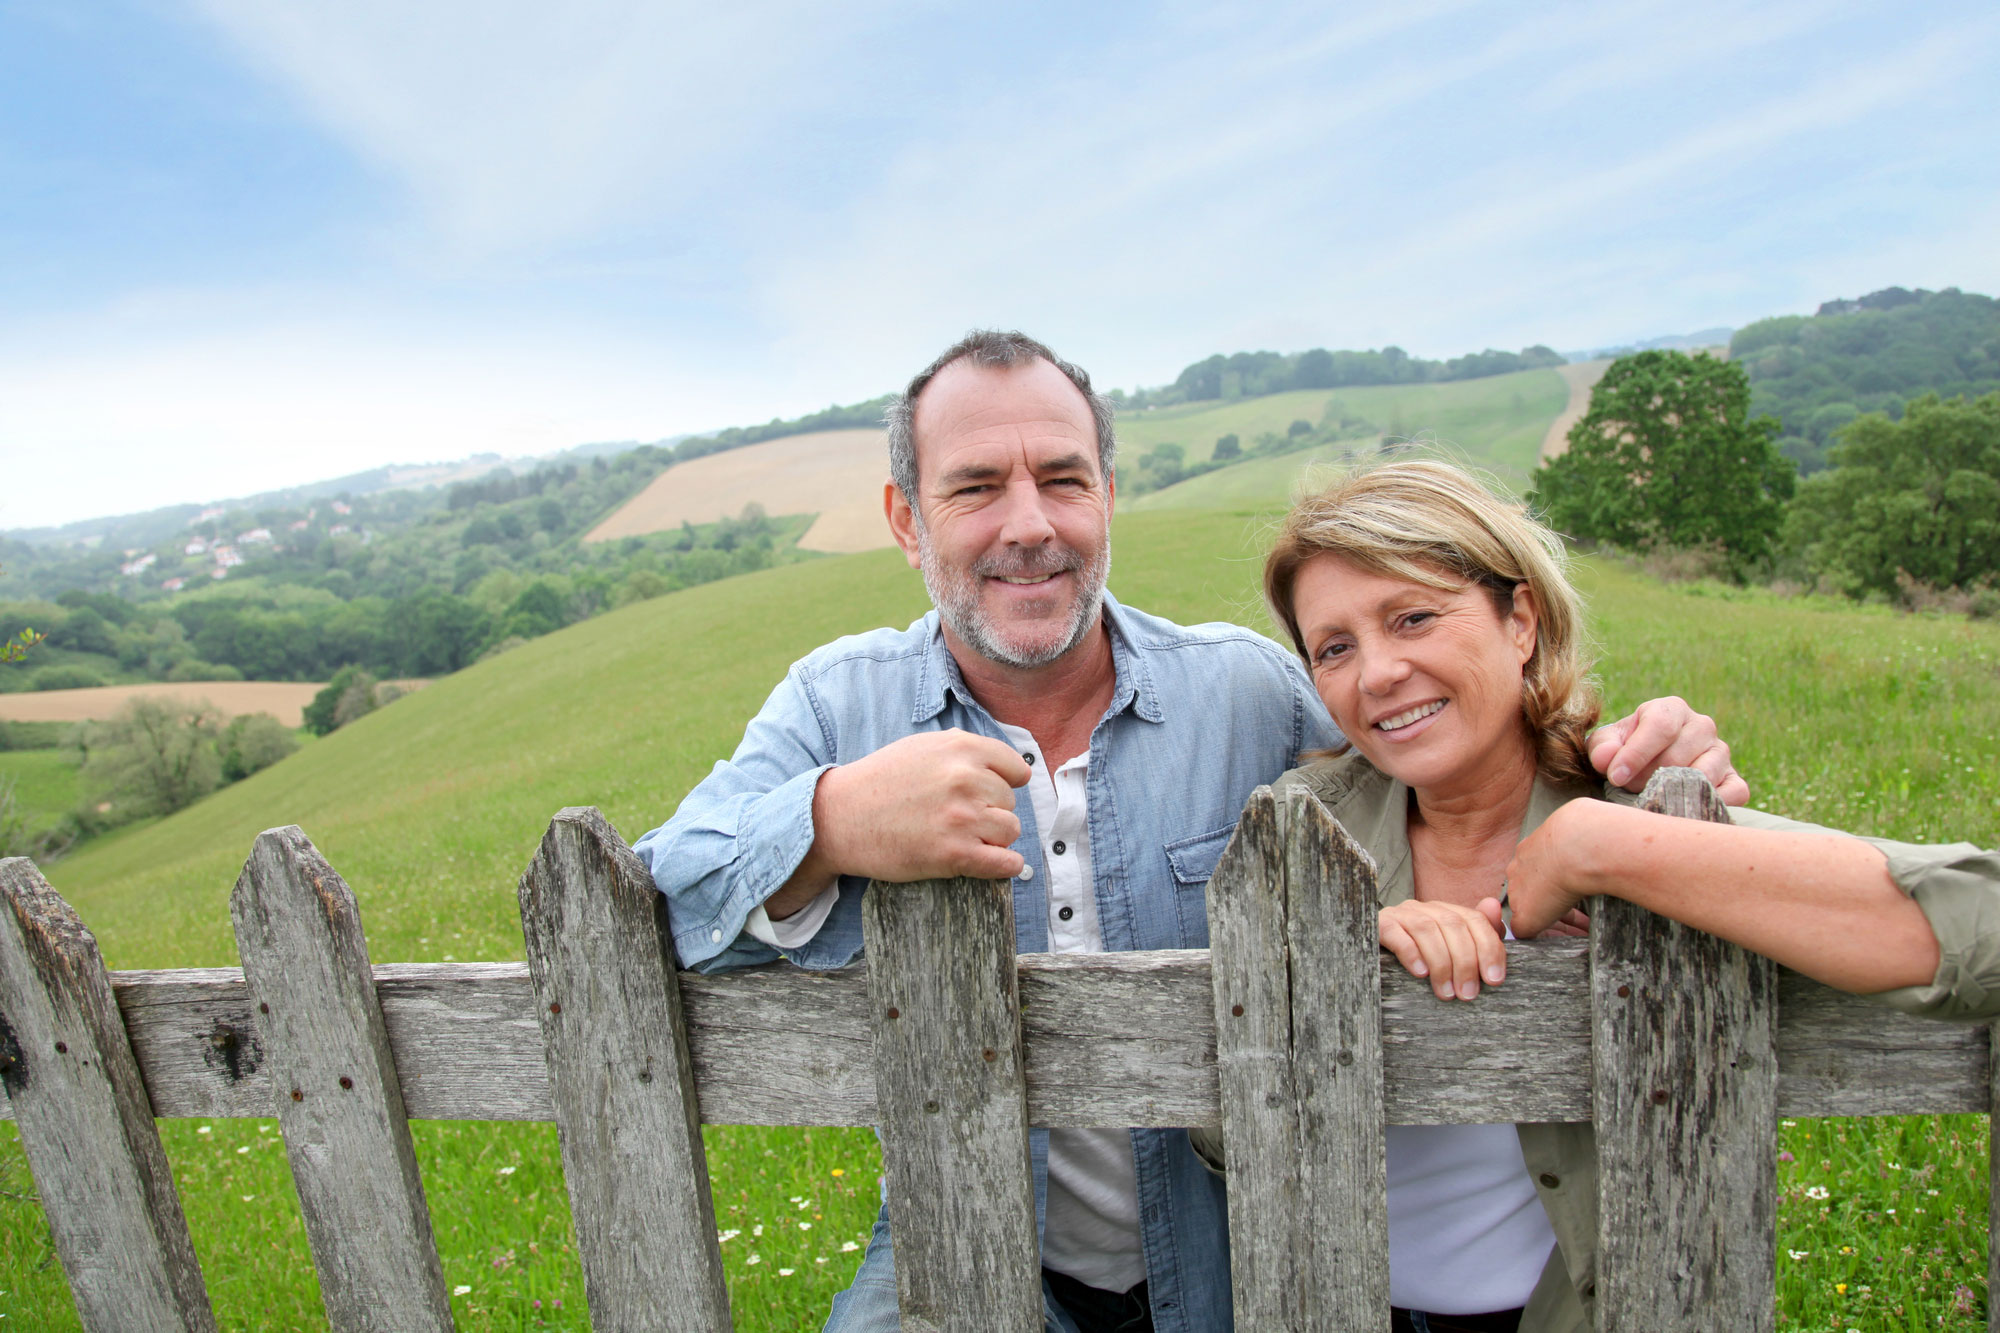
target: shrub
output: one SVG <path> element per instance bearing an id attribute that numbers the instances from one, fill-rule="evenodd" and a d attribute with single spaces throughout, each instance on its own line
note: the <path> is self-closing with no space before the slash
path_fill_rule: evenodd
<path id="1" fill-rule="evenodd" d="M 84 778 L 124 818 L 173 813 L 221 785 L 221 766 L 214 741 L 220 728 L 220 713 L 205 700 L 186 702 L 157 696 L 132 698 L 111 720 L 91 726 L 82 739 L 86 752 Z"/>
<path id="2" fill-rule="evenodd" d="M 31 678 L 32 688 L 37 691 L 102 687 L 107 683 L 101 675 L 85 667 L 70 665 L 53 665 L 38 669 Z"/>
<path id="3" fill-rule="evenodd" d="M 217 682 L 240 681 L 245 679 L 243 671 L 233 665 L 213 663 L 189 658 L 176 664 L 167 672 L 166 679 L 175 682 Z"/>
<path id="4" fill-rule="evenodd" d="M 301 745 L 294 732 L 268 713 L 257 713 L 235 717 L 223 730 L 217 744 L 222 777 L 225 782 L 238 781 L 267 767 L 295 752 Z"/>

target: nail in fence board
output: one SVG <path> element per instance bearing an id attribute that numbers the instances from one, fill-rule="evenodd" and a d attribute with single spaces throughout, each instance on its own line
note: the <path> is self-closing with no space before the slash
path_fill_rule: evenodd
<path id="1" fill-rule="evenodd" d="M 354 894 L 297 827 L 260 833 L 232 895 L 231 910 L 257 1035 L 277 1110 L 329 1322 L 336 1330 L 450 1330 L 453 1321 Z"/>
<path id="2" fill-rule="evenodd" d="M 1236 1324 L 1240 1328 L 1337 1331 L 1387 1328 L 1389 1306 L 1380 977 L 1375 879 L 1366 858 L 1309 792 L 1256 790 L 1208 886 L 1217 1054 L 1228 1166 L 1232 1282 Z"/>
<path id="3" fill-rule="evenodd" d="M 94 938 L 27 858 L 0 860 L 0 1072 L 82 1325 L 88 1330 L 214 1330 L 215 1323 L 151 1108 Z"/>
<path id="4" fill-rule="evenodd" d="M 595 808 L 567 808 L 554 818 L 519 886 L 520 907 L 563 1162 L 593 1324 L 601 1329 L 709 1332 L 732 1327 L 693 1080 L 663 898 L 643 865 Z"/>
<path id="5" fill-rule="evenodd" d="M 901 1312 L 905 1333 L 1039 1333 L 1043 1326 L 1041 1278 L 1030 1160 L 1011 895 L 1008 882 L 961 879 L 907 884 L 872 884 L 862 899 L 877 1102 Z"/>
<path id="6" fill-rule="evenodd" d="M 1591 907 L 1594 1094 L 1600 1200 L 1596 1327 L 1603 1333 L 1707 1333 L 1712 1329 L 1767 1330 L 1773 1328 L 1775 1291 L 1776 967 L 1769 960 L 1616 899 L 1598 898 Z M 1671 769 L 1655 774 L 1639 804 L 1658 813 L 1727 823 L 1728 815 L 1703 777 L 1693 770 Z"/>

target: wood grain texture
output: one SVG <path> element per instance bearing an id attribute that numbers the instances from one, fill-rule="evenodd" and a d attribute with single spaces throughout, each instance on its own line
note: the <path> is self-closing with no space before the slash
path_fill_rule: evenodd
<path id="1" fill-rule="evenodd" d="M 903 1330 L 907 1333 L 1037 1333 L 1043 1326 L 1041 1275 L 1030 1157 L 1011 892 L 1007 881 L 959 879 L 908 884 L 872 884 L 862 899 L 877 1106 Z"/>
<path id="2" fill-rule="evenodd" d="M 28 859 L 0 859 L 0 1075 L 82 1325 L 89 1330 L 214 1330 L 205 1286 L 144 1087 L 94 938 Z"/>
<path id="3" fill-rule="evenodd" d="M 1702 1333 L 1719 1328 L 1753 1331 L 1773 1328 L 1775 1291 L 1776 967 L 1768 960 L 1614 898 L 1598 898 L 1591 908 L 1594 1097 L 1600 1200 L 1596 1327 L 1604 1333 Z M 1670 769 L 1654 775 L 1641 802 L 1644 808 L 1672 816 L 1727 821 L 1728 815 L 1705 780 L 1694 770 Z"/>
<path id="4" fill-rule="evenodd" d="M 1236 1324 L 1243 1328 L 1301 1330 L 1386 1328 L 1388 1259 L 1381 1026 L 1382 1010 L 1374 876 L 1366 858 L 1309 793 L 1259 789 L 1251 798 L 1209 884 L 1209 905 L 1219 1088 L 1230 1173 L 1231 1270 Z"/>
<path id="5" fill-rule="evenodd" d="M 663 897 L 647 871 L 596 808 L 568 808 L 555 816 L 519 886 L 520 909 L 568 1191 L 594 1326 L 667 1333 L 707 1333 L 732 1327 Z"/>
<path id="6" fill-rule="evenodd" d="M 1219 1125 L 1209 953 L 1196 951 L 1017 956 L 1030 1120 L 1037 1127 Z M 1508 980 L 1471 1003 L 1441 1003 L 1389 957 L 1382 966 L 1385 1113 L 1395 1125 L 1590 1120 L 1588 945 L 1578 939 L 1511 944 Z M 720 975 L 679 975 L 703 1124 L 863 1126 L 876 1121 L 865 967 L 818 974 L 775 965 Z M 409 1116 L 415 1119 L 552 1121 L 553 1109 L 530 979 L 524 963 L 376 964 L 373 974 Z M 1778 1114 L 1791 1116 L 1983 1113 L 1989 1105 L 1987 1031 L 1981 1026 L 1927 1022 L 1780 970 Z M 270 1116 L 271 1089 L 240 968 L 111 972 L 111 984 L 157 1116 Z"/>
<path id="7" fill-rule="evenodd" d="M 1995 1283 L 2000 1280 L 2000 1245 L 1993 1241 L 2000 1233 L 2000 1115 L 1989 1115 L 1989 1293 L 1996 1289 Z M 2000 1025 L 1991 1025 L 1986 1028 L 1990 1049 L 1988 1077 L 1995 1108 L 2000 1110 Z M 1988 1333 L 2000 1333 L 2000 1303 L 1988 1298 Z"/>
<path id="8" fill-rule="evenodd" d="M 453 1323 L 405 1113 L 405 1106 L 353 893 L 297 827 L 285 827 L 260 834 L 232 895 L 231 908 L 263 1069 L 281 1126 L 329 1322 L 336 1330 L 450 1330 Z"/>

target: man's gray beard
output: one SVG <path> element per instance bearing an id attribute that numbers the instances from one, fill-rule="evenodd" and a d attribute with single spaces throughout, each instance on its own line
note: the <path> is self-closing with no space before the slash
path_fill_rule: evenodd
<path id="1" fill-rule="evenodd" d="M 1011 561 L 981 559 L 969 574 L 942 568 L 921 519 L 915 525 L 922 577 L 944 625 L 975 653 L 998 664 L 1018 669 L 1032 669 L 1054 663 L 1079 645 L 1097 622 L 1110 564 L 1108 530 L 1095 560 L 1086 566 L 1071 547 L 1045 545 L 1035 549 L 1035 555 Z M 1027 648 L 1004 641 L 1001 630 L 987 618 L 978 599 L 981 578 L 1046 574 L 1069 570 L 1077 575 L 1077 592 L 1066 628 L 1057 641 Z"/>

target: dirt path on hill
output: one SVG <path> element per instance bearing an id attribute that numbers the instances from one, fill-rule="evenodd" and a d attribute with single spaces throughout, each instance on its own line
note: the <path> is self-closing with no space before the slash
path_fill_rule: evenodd
<path id="1" fill-rule="evenodd" d="M 1563 453 L 1567 448 L 1569 432 L 1588 410 L 1592 390 L 1611 363 L 1610 357 L 1568 364 L 1555 368 L 1567 384 L 1569 391 L 1569 402 L 1545 433 L 1540 452 L 1541 460 L 1546 461 Z"/>

